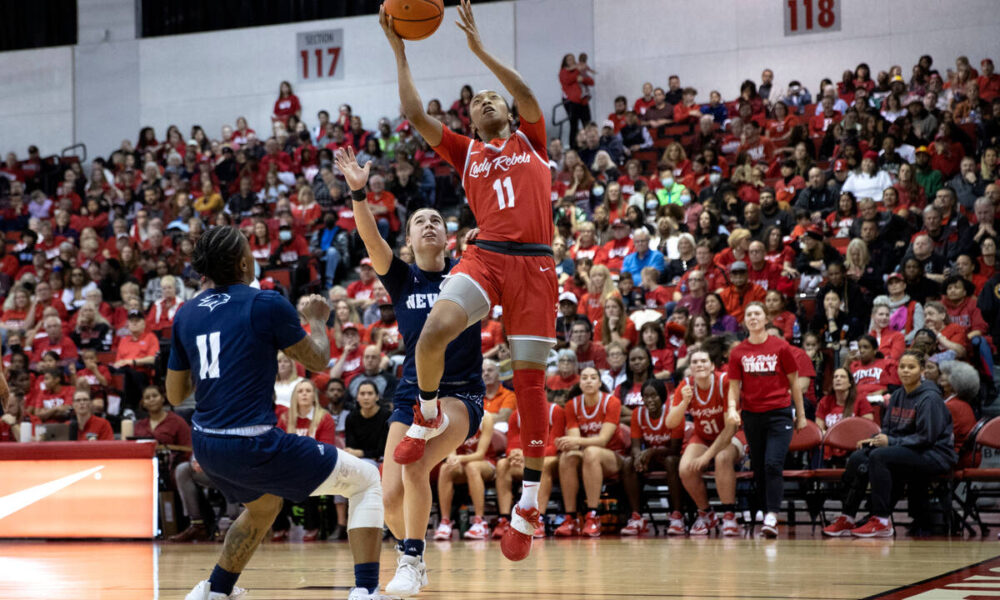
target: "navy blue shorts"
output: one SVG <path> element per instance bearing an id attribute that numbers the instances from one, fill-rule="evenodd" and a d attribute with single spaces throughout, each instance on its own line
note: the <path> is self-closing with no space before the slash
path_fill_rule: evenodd
<path id="1" fill-rule="evenodd" d="M 266 433 L 253 437 L 219 436 L 192 431 L 193 454 L 207 475 L 230 502 L 246 503 L 257 499 L 266 493 L 299 502 L 303 501 L 326 480 L 337 463 L 337 448 L 308 437 L 289 434 L 276 427 Z"/>
<path id="2" fill-rule="evenodd" d="M 442 388 L 439 393 L 439 398 L 456 398 L 464 403 L 469 414 L 469 429 L 466 439 L 474 436 L 479 429 L 484 411 L 484 391 L 482 386 L 472 386 L 456 389 Z M 413 423 L 413 413 L 420 391 L 414 386 L 400 386 L 396 391 L 394 399 L 394 409 L 388 423 L 399 422 L 409 426 Z"/>

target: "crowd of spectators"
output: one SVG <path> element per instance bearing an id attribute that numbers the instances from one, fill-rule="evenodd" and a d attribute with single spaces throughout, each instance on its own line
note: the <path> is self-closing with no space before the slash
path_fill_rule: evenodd
<path id="1" fill-rule="evenodd" d="M 589 102 L 594 78 L 585 56 L 566 55 L 560 71 L 571 134 L 568 146 L 558 136 L 549 140 L 556 266 L 562 292 L 547 387 L 558 405 L 605 388 L 616 401 L 615 423 L 629 424 L 648 380 L 662 381 L 667 395 L 684 379 L 694 350 L 707 350 L 721 369 L 732 342 L 745 338 L 742 313 L 751 302 L 762 302 L 776 333 L 802 350 L 811 369 L 800 369 L 808 417 L 826 429 L 845 414 L 867 415 L 901 385 L 895 371 L 905 350 L 918 349 L 930 358 L 926 374 L 963 415 L 954 419 L 956 437 L 961 440 L 984 405 L 993 401 L 994 340 L 1000 332 L 1000 270 L 996 269 L 1000 198 L 1000 77 L 987 57 L 977 71 L 963 55 L 943 74 L 923 55 L 905 79 L 899 65 L 873 75 L 866 63 L 820 83 L 815 96 L 798 80 L 779 91 L 773 71 L 765 69 L 759 83 L 743 81 L 737 98 L 725 103 L 717 90 L 699 103 L 699 92 L 671 76 L 666 90 L 647 82 L 634 100 L 619 95 L 608 118 L 593 122 Z M 0 337 L 13 400 L 0 424 L 0 442 L 20 423 L 72 422 L 78 439 L 104 439 L 124 420 L 153 419 L 142 432 L 168 446 L 187 446 L 179 425 L 161 439 L 162 381 L 173 316 L 202 286 L 190 263 L 194 243 L 207 228 L 227 223 L 244 229 L 258 265 L 261 287 L 280 290 L 294 302 L 305 293 L 324 292 L 332 302 L 330 371 L 311 375 L 281 356 L 275 394 L 285 428 L 336 442 L 367 458 L 380 459 L 379 429 L 404 352 L 391 303 L 356 237 L 351 206 L 332 154 L 348 145 L 374 166 L 367 193 L 382 234 L 407 262 L 413 257 L 399 233 L 409 211 L 429 205 L 445 212 L 452 255 L 461 257 L 465 233 L 476 225 L 456 175 L 403 118 L 380 117 L 371 131 L 348 104 L 308 122 L 290 84 L 282 81 L 271 121 L 260 135 L 241 116 L 213 136 L 195 124 L 187 137 L 173 124 L 160 136 L 151 126 L 88 165 L 42 158 L 34 146 L 24 159 L 11 152 L 0 167 L 0 226 L 7 239 L 0 247 Z M 483 322 L 482 351 L 497 362 L 489 369 L 496 428 L 506 429 L 513 403 L 510 360 L 498 314 Z M 465 85 L 449 108 L 434 98 L 426 110 L 450 128 L 470 135 L 471 87 Z M 955 361 L 967 365 L 983 379 L 978 395 L 952 389 L 936 365 Z M 186 453 L 174 451 L 177 485 L 210 485 Z M 472 474 L 453 460 L 448 482 Z M 188 486 L 186 513 L 199 521 Z M 590 367 L 594 375 L 582 389 L 581 375 Z M 467 448 L 478 462 L 482 448 Z"/>

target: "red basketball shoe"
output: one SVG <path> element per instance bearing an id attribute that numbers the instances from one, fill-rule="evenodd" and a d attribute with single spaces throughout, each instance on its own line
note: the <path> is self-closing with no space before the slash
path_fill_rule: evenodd
<path id="1" fill-rule="evenodd" d="M 597 514 L 597 512 L 592 510 L 588 512 L 585 519 L 585 523 L 581 532 L 583 535 L 591 537 L 600 537 L 602 524 Z"/>
<path id="2" fill-rule="evenodd" d="M 405 436 L 399 443 L 393 453 L 394 460 L 399 464 L 410 464 L 420 459 L 424 452 L 426 441 L 439 435 L 447 428 L 449 421 L 448 417 L 443 411 L 438 399 L 437 404 L 437 417 L 429 421 L 424 419 L 418 401 L 413 410 L 414 419 Z"/>
<path id="3" fill-rule="evenodd" d="M 527 510 L 515 505 L 508 528 L 504 532 L 501 541 L 501 549 L 504 556 L 510 561 L 520 561 L 527 557 L 530 552 L 534 532 L 541 526 L 541 516 L 537 507 Z"/>

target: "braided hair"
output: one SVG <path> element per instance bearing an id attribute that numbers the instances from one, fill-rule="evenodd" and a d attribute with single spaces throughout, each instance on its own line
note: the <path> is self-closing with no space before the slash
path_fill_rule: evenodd
<path id="1" fill-rule="evenodd" d="M 200 274 L 212 280 L 215 285 L 223 285 L 237 283 L 237 269 L 239 262 L 243 255 L 244 246 L 247 242 L 239 229 L 231 226 L 219 226 L 208 231 L 199 238 L 192 255 L 192 267 Z"/>

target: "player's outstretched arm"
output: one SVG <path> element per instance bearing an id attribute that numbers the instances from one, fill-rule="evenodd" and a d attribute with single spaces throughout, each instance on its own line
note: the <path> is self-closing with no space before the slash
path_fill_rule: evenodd
<path id="1" fill-rule="evenodd" d="M 326 371 L 330 358 L 330 346 L 327 334 L 326 324 L 331 310 L 329 305 L 323 297 L 315 294 L 307 297 L 303 303 L 302 314 L 310 326 L 310 334 L 304 337 L 298 342 L 282 350 L 287 356 L 303 365 L 309 370 L 315 372 Z"/>
<path id="2" fill-rule="evenodd" d="M 532 91 L 517 71 L 501 62 L 497 58 L 484 48 L 472 11 L 470 0 L 462 0 L 458 8 L 459 20 L 455 22 L 466 35 L 469 48 L 490 70 L 498 79 L 507 91 L 511 93 L 517 105 L 520 117 L 525 121 L 531 123 L 538 122 L 542 117 L 542 111 Z"/>
<path id="3" fill-rule="evenodd" d="M 373 267 L 377 274 L 382 275 L 386 274 L 389 270 L 393 256 L 392 249 L 381 236 L 378 230 L 376 221 L 366 200 L 353 200 L 353 207 L 354 217 L 358 232 L 366 248 Z M 343 174 L 349 187 L 352 192 L 363 190 L 368 180 L 371 163 L 369 160 L 362 168 L 357 161 L 354 151 L 349 145 L 336 152 L 335 160 L 338 167 Z"/>
<path id="4" fill-rule="evenodd" d="M 380 8 L 379 20 L 382 28 L 393 50 L 396 59 L 399 94 L 404 114 L 409 121 L 420 134 L 432 147 L 437 146 L 441 143 L 443 125 L 436 119 L 428 115 L 424 109 L 422 101 L 416 89 L 406 56 L 403 41 L 395 32 L 392 22 L 392 17 L 387 14 L 384 5 Z"/>

